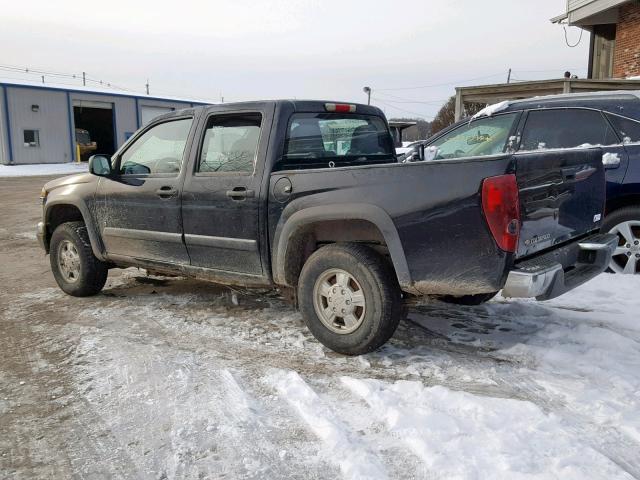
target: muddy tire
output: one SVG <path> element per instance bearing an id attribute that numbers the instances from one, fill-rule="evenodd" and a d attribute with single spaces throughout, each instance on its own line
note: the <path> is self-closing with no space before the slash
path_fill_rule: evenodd
<path id="1" fill-rule="evenodd" d="M 81 222 L 69 222 L 59 225 L 53 233 L 50 244 L 50 264 L 55 279 L 60 288 L 67 294 L 78 297 L 90 296 L 99 293 L 105 285 L 108 273 L 107 265 L 96 258 L 93 253 L 85 224 Z"/>
<path id="2" fill-rule="evenodd" d="M 436 297 L 442 301 L 448 303 L 460 305 L 474 306 L 479 305 L 488 301 L 495 297 L 498 292 L 493 292 L 489 293 L 481 294 L 458 296 L 452 296 L 448 295 Z"/>
<path id="3" fill-rule="evenodd" d="M 369 247 L 355 244 L 344 243 L 325 246 L 313 253 L 303 266 L 298 285 L 298 302 L 305 322 L 311 332 L 323 345 L 336 352 L 347 355 L 358 355 L 370 352 L 380 347 L 393 335 L 403 314 L 403 302 L 396 275 L 388 260 Z"/>

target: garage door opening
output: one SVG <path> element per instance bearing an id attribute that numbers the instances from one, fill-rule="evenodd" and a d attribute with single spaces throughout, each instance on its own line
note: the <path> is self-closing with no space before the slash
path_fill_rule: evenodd
<path id="1" fill-rule="evenodd" d="M 75 135 L 75 140 L 80 148 L 81 160 L 86 161 L 91 155 L 98 154 L 112 155 L 117 149 L 114 136 L 113 104 L 105 102 L 99 102 L 79 100 L 74 100 L 73 104 Z"/>

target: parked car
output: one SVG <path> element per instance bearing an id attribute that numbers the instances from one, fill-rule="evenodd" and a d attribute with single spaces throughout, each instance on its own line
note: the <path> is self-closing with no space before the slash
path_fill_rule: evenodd
<path id="1" fill-rule="evenodd" d="M 63 291 L 76 297 L 97 294 L 104 286 L 109 268 L 136 266 L 159 272 L 189 276 L 231 285 L 278 287 L 295 299 L 311 332 L 327 347 L 345 354 L 360 354 L 378 348 L 394 333 L 408 296 L 441 295 L 453 302 L 478 303 L 492 297 L 500 288 L 508 296 L 548 299 L 561 294 L 600 273 L 607 267 L 618 237 L 600 234 L 605 193 L 601 148 L 552 152 L 541 159 L 540 153 L 498 153 L 479 162 L 476 158 L 397 164 L 392 140 L 383 112 L 372 106 L 313 101 L 271 101 L 230 104 L 189 109 L 162 115 L 136 133 L 112 157 L 92 156 L 88 173 L 50 181 L 43 188 L 43 219 L 36 229 L 39 241 L 49 256 L 54 277 Z"/>
<path id="2" fill-rule="evenodd" d="M 640 92 L 616 91 L 578 94 L 569 94 L 538 97 L 504 103 L 501 109 L 490 116 L 480 115 L 471 120 L 463 120 L 413 146 L 413 151 L 405 154 L 407 160 L 436 160 L 466 157 L 487 157 L 504 152 L 538 152 L 542 163 L 547 157 L 554 158 L 559 150 L 588 149 L 597 144 L 603 149 L 607 184 L 606 215 L 601 231 L 614 233 L 620 238 L 609 267 L 612 272 L 635 274 L 640 273 Z"/>

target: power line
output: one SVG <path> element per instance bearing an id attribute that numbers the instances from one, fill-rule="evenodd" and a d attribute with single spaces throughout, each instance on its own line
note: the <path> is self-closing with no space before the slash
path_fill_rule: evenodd
<path id="1" fill-rule="evenodd" d="M 495 77 L 504 75 L 504 73 L 497 73 L 499 74 L 494 74 L 480 77 L 476 77 L 463 80 L 450 81 L 445 83 L 418 86 L 408 87 L 386 88 L 377 88 L 373 90 L 380 91 L 408 90 L 409 90 L 447 86 L 454 85 L 467 82 Z"/>
<path id="2" fill-rule="evenodd" d="M 449 99 L 427 100 L 421 100 L 411 99 L 391 94 L 384 92 L 375 92 L 379 95 L 381 95 L 384 97 L 390 97 L 393 99 L 388 99 L 389 102 L 396 103 L 424 104 L 430 104 L 437 105 L 442 104 Z"/>
<path id="3" fill-rule="evenodd" d="M 376 100 L 377 102 L 400 111 L 421 117 L 421 118 L 429 120 L 434 118 L 434 116 L 427 116 L 423 113 L 420 113 L 404 109 L 395 105 L 388 103 L 381 99 L 380 98 L 372 97 L 372 100 Z"/>

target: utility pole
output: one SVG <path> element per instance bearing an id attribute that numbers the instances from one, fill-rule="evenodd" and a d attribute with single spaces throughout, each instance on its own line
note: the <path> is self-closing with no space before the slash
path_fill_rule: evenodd
<path id="1" fill-rule="evenodd" d="M 43 85 L 45 82 L 45 76 L 43 75 L 41 77 Z"/>
<path id="2" fill-rule="evenodd" d="M 83 86 L 86 86 L 86 71 L 85 73 L 83 70 L 82 75 Z"/>
<path id="3" fill-rule="evenodd" d="M 147 78 L 147 82 L 145 86 L 146 86 L 146 94 L 149 95 L 149 81 Z"/>
<path id="4" fill-rule="evenodd" d="M 507 79 L 507 83 L 510 83 L 511 73 L 512 69 L 510 68 L 509 67 Z"/>
<path id="5" fill-rule="evenodd" d="M 363 90 L 367 95 L 367 105 L 370 105 L 371 95 L 371 88 L 367 86 L 365 86 L 364 88 L 363 86 Z"/>

